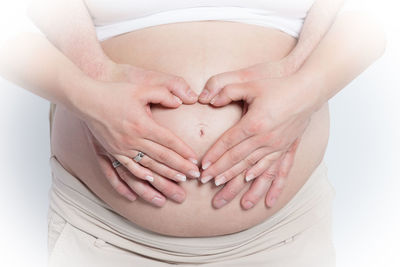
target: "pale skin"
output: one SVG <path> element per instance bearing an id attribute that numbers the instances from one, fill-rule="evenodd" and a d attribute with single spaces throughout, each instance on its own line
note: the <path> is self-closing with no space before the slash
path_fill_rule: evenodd
<path id="1" fill-rule="evenodd" d="M 131 66 L 115 64 L 105 55 L 95 36 L 92 22 L 82 1 L 44 1 L 31 7 L 31 16 L 35 22 L 42 30 L 50 41 L 55 45 L 83 71 L 90 76 L 98 80 L 138 82 L 143 74 L 149 72 L 141 71 Z M 166 152 L 157 151 L 157 147 L 153 144 L 154 153 L 148 150 L 140 165 L 133 162 L 130 158 L 137 153 L 138 149 L 129 151 L 128 158 L 125 150 L 125 157 L 115 152 L 122 151 L 123 145 L 117 135 L 122 136 L 117 127 L 115 122 L 101 127 L 99 121 L 95 124 L 88 122 L 88 135 L 97 151 L 105 173 L 110 173 L 110 160 L 117 159 L 134 175 L 150 182 L 154 181 L 154 176 L 158 174 L 163 177 L 178 181 L 185 181 L 187 173 L 191 177 L 196 177 L 200 173 L 195 169 L 182 169 L 182 164 L 178 164 L 179 158 L 170 151 Z M 265 65 L 263 72 L 270 77 L 286 75 L 294 72 L 309 54 L 330 26 L 343 1 L 334 1 L 318 0 L 313 6 L 305 22 L 304 28 L 295 49 L 282 61 L 269 63 L 268 69 Z M 127 173 L 124 168 L 117 168 L 118 176 L 107 176 L 112 185 L 122 194 L 131 200 L 135 199 L 137 195 L 132 192 L 121 180 L 136 179 L 132 177 L 126 177 Z M 130 128 L 132 145 L 138 147 L 139 136 L 136 129 Z M 182 83 L 180 92 L 176 91 L 170 91 L 178 97 L 185 96 L 183 91 L 189 90 L 180 77 L 175 77 Z M 191 98 L 182 99 L 186 105 L 192 103 L 197 97 L 192 91 Z M 158 140 L 161 146 L 169 146 L 165 142 L 160 136 Z M 130 114 L 145 114 L 136 110 L 132 110 Z M 195 164 L 197 162 L 189 155 L 184 155 Z M 290 160 L 294 151 L 285 157 L 286 161 Z M 168 192 L 173 191 L 174 184 L 170 183 Z M 149 118 L 139 125 L 148 125 Z M 169 103 L 169 107 L 176 107 L 176 103 Z M 111 127 L 115 134 L 107 133 Z M 132 121 L 132 116 L 130 122 L 138 125 L 137 121 Z M 151 172 L 147 172 L 142 166 L 148 168 Z M 176 140 L 174 145 L 183 143 Z M 163 74 L 152 72 L 154 76 Z M 98 118 L 104 118 L 105 114 L 101 114 Z M 108 158 L 108 162 L 104 160 L 104 156 Z M 162 153 L 163 157 L 156 157 Z M 178 152 L 182 150 L 174 149 Z M 173 139 L 169 140 L 170 144 Z M 215 80 L 215 76 L 211 81 Z"/>
<path id="2" fill-rule="evenodd" d="M 142 70 L 129 66 L 114 66 L 110 62 L 103 64 L 101 60 L 92 66 L 80 66 L 81 70 L 77 69 L 68 59 L 43 39 L 32 36 L 26 36 L 30 43 L 37 44 L 22 53 L 18 49 L 18 45 L 6 51 L 18 51 L 21 60 L 11 60 L 7 63 L 1 68 L 6 72 L 16 74 L 15 80 L 25 83 L 35 93 L 57 104 L 61 104 L 67 107 L 90 125 L 91 120 L 94 128 L 101 117 L 104 122 L 104 110 L 109 110 L 98 98 L 89 100 L 93 92 L 105 99 L 112 99 L 117 94 L 110 94 L 110 88 L 121 91 L 121 97 L 116 100 L 118 104 L 109 103 L 109 107 L 114 109 L 116 114 L 124 114 L 128 111 L 122 107 L 132 106 L 132 101 L 140 99 L 136 104 L 143 107 L 142 111 L 134 110 L 127 112 L 146 112 L 147 103 L 160 103 L 171 108 L 180 106 L 180 102 L 172 96 L 177 96 L 186 104 L 195 103 L 194 99 L 190 98 L 190 94 L 186 94 L 188 88 L 184 84 L 185 82 L 169 75 Z M 372 43 L 370 37 L 365 33 L 356 39 L 343 29 L 343 21 L 337 22 L 316 49 L 311 45 L 307 48 L 313 51 L 310 56 L 300 68 L 285 78 L 273 79 L 261 75 L 256 83 L 254 76 L 248 75 L 245 80 L 241 74 L 240 84 L 228 87 L 221 91 L 221 87 L 214 87 L 213 94 L 220 92 L 218 100 L 212 103 L 217 106 L 226 104 L 230 101 L 243 99 L 249 104 L 248 115 L 257 103 L 255 99 L 260 99 L 258 104 L 264 96 L 265 100 L 272 99 L 271 95 L 282 93 L 274 96 L 290 101 L 296 98 L 296 102 L 289 106 L 293 109 L 278 112 L 275 117 L 278 122 L 288 121 L 288 114 L 299 114 L 296 118 L 290 117 L 293 121 L 306 121 L 308 116 L 331 97 L 347 83 L 366 67 L 371 61 L 377 57 L 384 46 L 378 30 L 372 35 L 376 38 Z M 168 176 L 166 169 L 160 170 L 153 166 L 146 169 L 131 164 L 132 160 L 126 162 L 122 161 L 129 171 L 136 172 L 139 179 L 145 180 L 147 175 L 154 175 L 158 172 L 161 176 L 171 179 L 176 179 L 177 169 L 182 170 L 181 174 L 191 175 L 190 173 L 196 166 L 190 160 L 190 154 L 184 154 L 187 148 L 181 143 L 183 156 L 174 150 L 181 157 L 163 157 L 163 162 L 155 151 L 153 155 L 143 147 L 139 148 L 149 155 L 148 160 L 156 160 L 164 163 L 162 168 L 166 167 L 170 174 Z M 109 180 L 120 193 L 133 200 L 137 197 L 137 189 L 125 187 L 120 179 L 137 179 L 128 173 L 117 169 L 123 175 L 108 175 Z M 271 179 L 261 176 L 256 179 L 248 193 L 243 198 L 241 203 L 245 205 L 246 201 L 250 200 L 254 202 L 259 200 L 259 191 L 266 192 Z M 102 132 L 115 132 L 119 134 L 102 134 L 106 137 L 102 140 L 117 140 L 116 136 L 128 136 L 127 133 L 140 132 L 137 127 L 125 132 L 118 130 L 118 126 L 113 125 L 112 118 L 109 118 L 109 125 L 98 126 L 100 133 L 102 128 L 107 129 Z M 238 72 L 218 75 L 211 79 L 205 88 L 210 89 L 213 80 L 222 79 L 226 85 L 239 83 L 236 77 L 244 72 L 240 69 Z M 284 152 L 279 146 L 273 149 L 282 150 L 282 163 L 284 155 L 289 158 L 296 152 L 293 143 L 299 136 L 289 136 Z M 226 192 L 234 192 L 235 183 L 236 179 L 232 179 L 213 199 L 217 201 L 220 195 L 228 202 L 234 195 L 225 196 Z M 293 87 L 293 84 L 303 89 L 312 95 L 319 96 L 312 99 L 305 97 L 301 98 L 297 95 L 292 95 L 293 90 L 284 90 Z M 148 185 L 143 189 L 148 191 L 144 194 L 140 191 L 140 195 L 152 200 L 155 194 L 161 195 L 144 180 L 140 185 Z M 179 191 L 179 187 L 171 183 L 166 185 L 172 190 L 165 190 L 165 196 L 170 198 Z M 121 155 L 136 156 L 135 150 L 131 150 L 132 154 L 122 152 L 121 146 L 109 147 L 102 145 L 108 151 L 118 150 Z M 34 68 L 36 54 L 40 54 L 40 61 L 49 66 L 46 70 Z M 344 37 L 349 38 L 349 42 L 354 46 L 344 45 L 338 47 L 336 40 Z M 113 170 L 109 161 L 99 156 L 99 160 L 103 160 L 105 172 Z M 260 126 L 247 129 L 260 128 L 260 132 L 253 132 L 264 137 L 270 129 Z M 136 98 L 127 99 L 124 94 L 133 91 L 137 92 Z M 361 41 L 368 44 L 361 51 L 354 49 Z M 291 122 L 280 128 L 290 129 L 297 123 Z M 68 56 L 75 64 L 79 65 L 78 59 L 82 58 L 78 55 L 76 60 L 73 56 Z M 113 84 L 101 82 L 103 80 L 126 81 Z M 282 90 L 262 90 L 267 84 L 272 88 L 281 88 Z M 343 57 L 332 56 L 332 51 L 338 51 Z M 162 89 L 157 88 L 149 89 L 149 85 L 161 85 Z M 214 169 L 216 175 L 216 166 L 212 166 L 207 169 L 209 174 Z M 145 124 L 147 128 L 152 117 L 148 116 Z M 321 62 L 332 62 L 329 66 L 321 66 Z M 349 64 L 347 57 L 353 56 L 354 61 Z M 183 164 L 179 165 L 185 158 L 188 159 L 185 166 Z M 222 155 L 225 148 L 215 151 Z M 17 67 L 14 62 L 21 63 L 23 58 L 24 63 Z M 157 177 L 156 181 L 163 181 L 167 183 L 169 179 L 162 180 Z M 127 82 L 135 84 L 136 91 Z M 243 121 L 234 127 L 243 127 Z M 110 71 L 104 71 L 109 66 L 113 66 Z M 336 73 L 327 78 L 326 73 Z M 328 82 L 333 86 L 320 85 Z M 162 98 L 155 98 L 159 94 L 163 94 Z M 349 22 L 349 18 L 344 17 L 344 21 Z M 256 72 L 261 68 L 251 68 Z M 166 162 L 172 158 L 177 161 Z M 146 90 L 139 89 L 146 85 Z M 284 123 L 277 123 L 277 128 Z M 288 143 L 292 149 L 287 150 Z M 354 26 L 353 31 L 359 29 Z M 76 92 L 72 88 L 79 88 Z M 217 142 L 210 151 L 217 146 Z M 272 106 L 274 101 L 269 100 Z M 283 181 L 278 178 L 274 181 Z M 290 169 L 287 164 L 285 169 Z M 297 132 L 301 135 L 301 129 Z M 141 136 L 147 136 L 148 132 Z M 137 135 L 136 140 L 141 139 Z M 163 143 L 158 139 L 160 145 Z M 279 192 L 280 187 L 275 190 Z M 78 49 L 73 51 L 83 51 Z M 46 54 L 45 60 L 42 58 Z M 368 55 L 367 60 L 364 55 Z M 148 77 L 144 81 L 143 77 Z M 153 184 L 157 189 L 157 184 Z M 273 187 L 269 192 L 273 192 Z M 14 72 L 11 71 L 14 66 Z M 100 141 L 103 139 L 97 137 Z M 22 42 L 25 40 L 17 40 Z M 157 165 L 159 169 L 161 165 Z M 146 172 L 152 170 L 153 172 Z"/>

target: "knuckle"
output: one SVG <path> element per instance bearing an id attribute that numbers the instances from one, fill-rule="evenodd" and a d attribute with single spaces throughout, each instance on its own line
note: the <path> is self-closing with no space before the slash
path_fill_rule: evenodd
<path id="1" fill-rule="evenodd" d="M 247 167 L 255 165 L 258 161 L 256 157 L 253 155 L 251 155 L 247 157 L 244 159 L 244 161 Z"/>
<path id="2" fill-rule="evenodd" d="M 237 74 L 241 82 L 245 82 L 249 80 L 252 80 L 255 75 L 254 75 L 255 73 L 253 69 L 251 68 L 245 68 L 245 69 L 238 71 Z"/>
<path id="3" fill-rule="evenodd" d="M 161 151 L 160 153 L 159 151 L 157 155 L 160 161 L 165 162 L 169 159 L 169 156 L 167 152 L 165 151 Z"/>
<path id="4" fill-rule="evenodd" d="M 227 149 L 229 149 L 232 145 L 233 143 L 231 139 L 227 137 L 222 139 L 221 138 L 222 145 Z"/>
<path id="5" fill-rule="evenodd" d="M 183 89 L 187 87 L 186 80 L 179 76 L 173 76 L 171 80 L 172 84 L 174 87 L 175 88 L 179 89 Z"/>
<path id="6" fill-rule="evenodd" d="M 264 127 L 264 121 L 256 119 L 250 119 L 246 128 L 245 129 L 246 133 L 251 134 L 255 134 L 261 131 Z"/>
<path id="7" fill-rule="evenodd" d="M 225 193 L 226 193 L 226 198 L 229 199 L 233 199 L 239 192 L 239 190 L 235 187 L 228 187 Z"/>
<path id="8" fill-rule="evenodd" d="M 131 160 L 127 157 L 122 157 L 119 161 L 121 164 L 127 167 L 131 164 Z"/>
<path id="9" fill-rule="evenodd" d="M 237 162 L 241 160 L 242 155 L 239 153 L 235 151 L 230 151 L 228 155 L 229 155 L 229 159 L 233 162 Z"/>
<path id="10" fill-rule="evenodd" d="M 214 92 L 218 90 L 221 86 L 220 76 L 219 75 L 215 75 L 211 77 L 207 83 L 207 88 L 210 92 Z"/>

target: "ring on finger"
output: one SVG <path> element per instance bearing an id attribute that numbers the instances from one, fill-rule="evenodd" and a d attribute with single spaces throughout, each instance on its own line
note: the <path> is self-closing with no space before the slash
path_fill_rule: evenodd
<path id="1" fill-rule="evenodd" d="M 112 166 L 115 168 L 119 167 L 120 165 L 121 167 L 121 163 L 117 160 L 115 160 L 112 162 Z"/>
<path id="2" fill-rule="evenodd" d="M 132 158 L 135 162 L 139 163 L 141 160 L 145 155 L 143 152 L 139 151 L 137 155 L 136 156 Z"/>

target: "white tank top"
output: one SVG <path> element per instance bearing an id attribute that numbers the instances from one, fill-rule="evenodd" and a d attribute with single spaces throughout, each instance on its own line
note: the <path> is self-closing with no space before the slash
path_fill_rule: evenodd
<path id="1" fill-rule="evenodd" d="M 292 36 L 297 38 L 301 30 L 305 18 L 308 12 L 315 0 L 168 0 L 147 0 L 143 1 L 133 0 L 85 0 L 88 10 L 92 17 L 99 41 L 101 41 L 121 34 L 148 27 L 165 24 L 172 23 L 193 21 L 216 20 L 231 21 L 270 27 L 280 30 Z"/>

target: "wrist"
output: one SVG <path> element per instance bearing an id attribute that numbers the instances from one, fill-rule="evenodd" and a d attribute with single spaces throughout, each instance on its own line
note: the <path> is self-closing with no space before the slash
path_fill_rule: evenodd
<path id="1" fill-rule="evenodd" d="M 63 102 L 59 104 L 61 104 L 81 119 L 85 119 L 88 117 L 92 116 L 92 111 L 94 106 L 94 101 L 95 97 L 100 93 L 98 89 L 97 92 L 94 92 L 95 84 L 98 84 L 98 82 L 81 71 L 77 71 L 71 74 L 64 72 L 60 74 L 58 82 L 64 93 Z"/>
<path id="2" fill-rule="evenodd" d="M 82 71 L 88 76 L 96 80 L 105 81 L 112 81 L 113 79 L 114 73 L 117 66 L 118 65 L 107 57 L 103 57 L 103 58 L 93 61 L 86 65 L 81 67 Z"/>
<path id="3" fill-rule="evenodd" d="M 321 88 L 320 84 L 315 76 L 300 72 L 296 72 L 296 73 L 289 77 L 294 87 L 290 88 L 293 93 L 292 101 L 291 105 L 294 113 L 306 113 L 311 114 L 319 110 L 323 106 L 324 102 Z"/>

